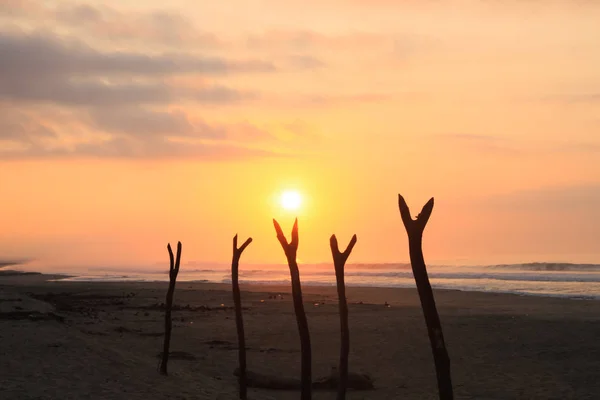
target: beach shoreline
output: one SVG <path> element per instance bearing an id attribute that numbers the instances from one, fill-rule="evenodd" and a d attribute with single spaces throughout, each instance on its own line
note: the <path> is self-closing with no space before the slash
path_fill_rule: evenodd
<path id="1" fill-rule="evenodd" d="M 55 275 L 36 274 L 0 276 L 0 348 L 7 363 L 0 363 L 0 391 L 6 399 L 48 398 L 85 398 L 104 399 L 181 398 L 236 399 L 236 382 L 233 372 L 237 365 L 237 343 L 230 284 L 179 282 L 176 287 L 172 351 L 180 353 L 170 361 L 170 377 L 160 377 L 156 371 L 157 355 L 161 350 L 164 315 L 161 307 L 166 292 L 167 282 L 110 282 L 62 281 Z M 596 341 L 600 334 L 600 301 L 446 290 L 434 290 L 451 360 L 456 397 L 466 399 L 590 399 L 600 397 L 600 385 L 595 377 L 600 364 Z M 370 374 L 375 380 L 375 391 L 349 392 L 348 399 L 382 399 L 400 397 L 408 399 L 436 398 L 436 384 L 433 362 L 416 289 L 348 287 L 347 295 L 349 304 L 351 344 L 350 361 L 351 370 Z M 253 285 L 242 285 L 249 369 L 262 373 L 291 377 L 299 376 L 299 344 L 289 285 Z M 303 286 L 304 299 L 313 345 L 313 376 L 324 376 L 337 364 L 339 344 L 339 318 L 335 287 Z M 250 399 L 295 399 L 299 393 L 250 389 Z M 331 398 L 332 393 L 316 391 L 314 399 Z M 6 318 L 18 308 L 24 313 L 17 319 Z"/>

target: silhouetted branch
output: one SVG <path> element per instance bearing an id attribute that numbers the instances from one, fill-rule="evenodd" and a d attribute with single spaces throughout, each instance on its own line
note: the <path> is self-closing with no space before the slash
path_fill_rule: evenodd
<path id="1" fill-rule="evenodd" d="M 408 207 L 403 197 L 399 194 L 399 207 L 401 216 L 408 235 L 411 264 L 427 327 L 434 358 L 440 399 L 445 400 L 453 399 L 449 356 L 444 341 L 439 315 L 437 311 L 432 288 L 428 276 L 422 249 L 422 235 L 433 209 L 434 199 L 430 199 L 423 208 L 420 214 L 413 221 Z"/>
<path id="2" fill-rule="evenodd" d="M 169 285 L 166 297 L 165 312 L 165 334 L 162 358 L 160 369 L 160 373 L 167 376 L 167 366 L 168 360 L 172 326 L 171 313 L 173 301 L 176 279 L 179 271 L 180 265 L 182 247 L 181 242 L 178 242 L 176 260 L 174 257 L 170 244 L 167 247 L 169 253 L 170 263 L 169 277 L 170 279 Z"/>
<path id="3" fill-rule="evenodd" d="M 247 399 L 247 387 L 246 364 L 246 352 L 245 337 L 242 313 L 240 288 L 239 287 L 239 261 L 242 254 L 248 245 L 252 242 L 252 238 L 248 238 L 240 248 L 237 248 L 238 238 L 237 233 L 233 239 L 232 279 L 233 298 L 234 302 L 236 319 L 236 324 L 238 339 L 239 367 L 239 393 L 240 399 L 245 400 Z"/>
<path id="4" fill-rule="evenodd" d="M 336 236 L 332 235 L 330 239 L 330 246 L 334 262 L 339 302 L 340 323 L 341 331 L 341 344 L 339 368 L 339 385 L 338 389 L 337 400 L 344 400 L 348 381 L 348 358 L 350 346 L 350 341 L 348 321 L 348 310 L 347 301 L 345 293 L 344 266 L 351 252 L 357 241 L 357 235 L 353 236 L 348 246 L 344 252 L 340 252 Z"/>
<path id="5" fill-rule="evenodd" d="M 274 218 L 273 223 L 277 233 L 277 237 L 285 253 L 288 263 L 291 277 L 293 301 L 299 332 L 301 344 L 301 400 L 310 400 L 312 395 L 311 390 L 312 383 L 311 368 L 311 350 L 310 335 L 302 298 L 302 292 L 299 271 L 296 258 L 299 240 L 298 233 L 298 221 L 296 218 L 292 231 L 292 239 L 289 244 L 278 222 Z"/>

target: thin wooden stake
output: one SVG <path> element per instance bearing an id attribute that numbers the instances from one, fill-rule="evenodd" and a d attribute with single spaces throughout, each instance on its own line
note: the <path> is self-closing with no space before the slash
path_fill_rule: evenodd
<path id="1" fill-rule="evenodd" d="M 174 257 L 170 244 L 167 247 L 170 259 L 170 266 L 169 275 L 170 281 L 166 297 L 165 310 L 165 334 L 162 358 L 160 369 L 160 373 L 163 375 L 167 375 L 167 365 L 169 357 L 169 352 L 171 335 L 172 325 L 171 313 L 173 301 L 176 279 L 179 271 L 182 247 L 181 242 L 178 242 L 176 260 Z"/>
<path id="2" fill-rule="evenodd" d="M 245 337 L 241 301 L 241 295 L 239 285 L 239 261 L 242 254 L 248 245 L 252 242 L 252 238 L 247 239 L 240 248 L 237 247 L 238 239 L 238 235 L 236 234 L 233 239 L 232 279 L 233 298 L 234 302 L 236 319 L 236 324 L 238 339 L 239 375 L 239 395 L 240 399 L 245 400 L 247 399 L 247 385 L 246 362 L 246 352 Z"/>
<path id="3" fill-rule="evenodd" d="M 435 364 L 439 395 L 441 400 L 453 400 L 453 394 L 449 356 L 444 341 L 440 319 L 437 311 L 432 288 L 429 280 L 422 249 L 422 238 L 425 227 L 433 210 L 434 202 L 433 197 L 428 201 L 414 221 L 403 197 L 399 194 L 399 207 L 401 216 L 408 235 L 410 256 L 413 273 L 418 291 L 427 327 Z"/>
<path id="4" fill-rule="evenodd" d="M 285 253 L 288 262 L 291 278 L 293 302 L 299 331 L 301 346 L 301 400 L 310 400 L 312 396 L 311 357 L 311 346 L 309 329 L 303 303 L 300 276 L 296 258 L 299 240 L 298 233 L 298 221 L 296 218 L 292 231 L 292 241 L 288 243 L 278 222 L 274 218 L 273 223 L 277 233 L 277 237 Z"/>
<path id="5" fill-rule="evenodd" d="M 338 389 L 337 400 L 344 400 L 346 394 L 348 378 L 348 358 L 350 347 L 350 340 L 348 320 L 348 309 L 345 291 L 345 287 L 344 270 L 345 264 L 357 241 L 357 235 L 353 236 L 347 248 L 343 253 L 339 251 L 338 242 L 336 236 L 332 235 L 330 239 L 330 245 L 333 258 L 336 277 L 339 304 L 341 340 L 340 358 L 339 365 L 339 385 Z"/>

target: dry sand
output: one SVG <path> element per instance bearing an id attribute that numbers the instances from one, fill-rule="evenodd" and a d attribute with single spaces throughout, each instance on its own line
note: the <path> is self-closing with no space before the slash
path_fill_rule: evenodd
<path id="1" fill-rule="evenodd" d="M 44 275 L 9 276 L 4 274 L 0 276 L 0 399 L 236 399 L 236 380 L 232 373 L 237 366 L 236 334 L 230 287 L 226 285 L 179 282 L 175 294 L 175 304 L 191 308 L 175 312 L 171 352 L 183 352 L 184 359 L 172 358 L 169 365 L 170 376 L 164 378 L 157 373 L 158 355 L 162 348 L 163 312 L 154 305 L 164 302 L 167 283 L 111 283 L 47 282 Z M 600 301 L 591 301 L 437 290 L 435 294 L 451 359 L 456 397 L 460 399 L 600 399 Z M 348 393 L 348 399 L 434 399 L 437 395 L 433 362 L 416 291 L 409 289 L 349 288 L 351 347 L 350 362 L 352 371 L 369 373 L 375 380 L 375 391 Z M 289 377 L 299 377 L 299 340 L 288 287 L 258 286 L 244 286 L 243 302 L 249 309 L 244 313 L 249 367 L 253 371 Z M 313 377 L 327 375 L 331 367 L 337 364 L 339 347 L 339 325 L 335 287 L 304 287 L 313 351 Z M 250 389 L 250 399 L 298 399 L 300 393 Z M 315 392 L 314 399 L 334 399 L 333 392 Z M 269 299 L 272 294 L 283 294 L 283 299 Z"/>

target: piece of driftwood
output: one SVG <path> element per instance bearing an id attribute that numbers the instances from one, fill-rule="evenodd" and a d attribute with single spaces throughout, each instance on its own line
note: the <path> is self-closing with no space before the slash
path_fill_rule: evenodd
<path id="1" fill-rule="evenodd" d="M 169 351 L 171 335 L 172 325 L 171 313 L 173 301 L 176 279 L 179 271 L 182 247 L 181 242 L 178 242 L 177 247 L 177 254 L 175 259 L 170 244 L 167 247 L 169 253 L 170 261 L 169 279 L 170 279 L 169 285 L 166 297 L 165 310 L 165 334 L 161 365 L 160 366 L 160 373 L 163 375 L 167 375 L 167 367 L 169 356 Z"/>
<path id="2" fill-rule="evenodd" d="M 408 234 L 410 257 L 413 272 L 425 319 L 435 364 L 439 395 L 441 400 L 453 400 L 453 391 L 451 379 L 450 360 L 444 341 L 440 319 L 437 311 L 432 288 L 429 280 L 422 249 L 422 238 L 424 230 L 432 212 L 434 204 L 433 197 L 427 202 L 418 216 L 413 220 L 408 207 L 403 197 L 399 194 L 399 207 L 402 220 Z"/>
<path id="3" fill-rule="evenodd" d="M 289 244 L 278 222 L 274 219 L 273 221 L 277 236 L 286 256 L 288 262 L 291 278 L 293 300 L 301 344 L 301 400 L 310 400 L 312 396 L 311 390 L 312 386 L 311 361 L 311 348 L 309 328 L 304 308 L 299 270 L 296 259 L 299 240 L 298 229 L 298 220 L 296 219 L 293 226 L 291 240 Z"/>
<path id="4" fill-rule="evenodd" d="M 247 383 L 249 387 L 272 390 L 291 391 L 296 391 L 301 389 L 301 381 L 298 379 L 281 377 L 249 371 L 247 371 Z M 361 391 L 374 390 L 374 385 L 373 380 L 368 374 L 349 372 L 347 379 L 347 388 L 356 391 Z M 329 375 L 321 378 L 317 378 L 312 384 L 312 390 L 329 391 L 336 391 L 339 387 L 339 375 L 334 367 Z M 241 372 L 237 368 L 233 374 L 238 377 Z"/>
<path id="5" fill-rule="evenodd" d="M 247 399 L 246 367 L 246 352 L 245 337 L 243 321 L 241 301 L 241 295 L 239 285 L 239 261 L 243 252 L 252 241 L 252 238 L 248 238 L 238 249 L 238 235 L 236 234 L 233 239 L 233 249 L 232 268 L 231 272 L 232 276 L 232 287 L 234 304 L 235 308 L 236 324 L 238 339 L 239 377 L 239 395 L 240 399 L 245 400 Z"/>
<path id="6" fill-rule="evenodd" d="M 353 235 L 352 239 L 344 252 L 340 252 L 336 236 L 332 235 L 330 239 L 330 245 L 333 258 L 336 277 L 337 289 L 339 301 L 340 324 L 341 340 L 339 370 L 339 385 L 338 389 L 337 400 L 344 400 L 348 381 L 348 358 L 350 346 L 350 339 L 348 321 L 348 309 L 345 291 L 345 287 L 344 270 L 345 264 L 357 241 L 357 236 Z"/>

